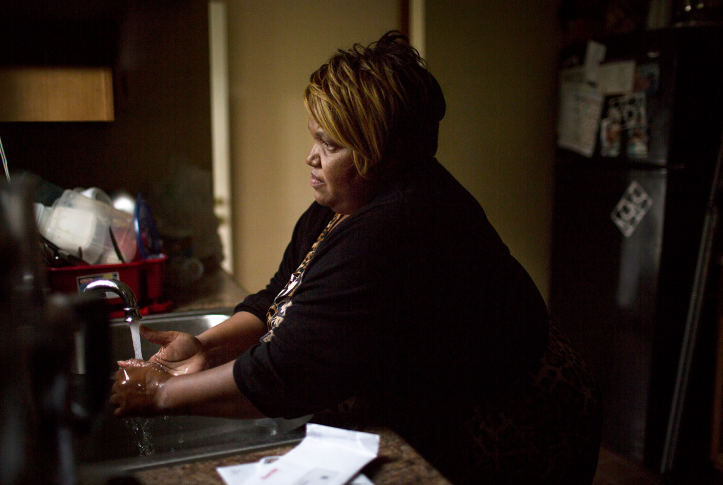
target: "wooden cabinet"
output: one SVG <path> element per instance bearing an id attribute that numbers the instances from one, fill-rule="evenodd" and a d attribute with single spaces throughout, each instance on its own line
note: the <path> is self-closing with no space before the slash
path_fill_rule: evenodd
<path id="1" fill-rule="evenodd" d="M 55 121 L 114 121 L 113 84 L 113 76 L 111 67 L 41 67 L 10 67 L 0 68 L 0 121 L 10 122 Z"/>
<path id="2" fill-rule="evenodd" d="M 111 122 L 22 122 L 18 120 L 41 104 L 37 88 L 28 103 L 14 113 L 13 121 L 0 120 L 0 134 L 11 171 L 29 171 L 62 188 L 99 186 L 109 193 L 122 188 L 132 193 L 147 192 L 147 185 L 167 177 L 177 165 L 188 164 L 212 172 L 208 5 L 206 0 L 169 1 L 165 0 L 69 0 L 55 4 L 42 0 L 11 2 L 0 18 L 0 42 L 13 48 L 0 49 L 0 68 L 10 68 L 23 78 L 23 89 L 35 83 L 45 97 L 67 108 L 80 109 L 86 97 L 78 97 L 76 81 L 83 77 L 83 96 L 95 89 L 101 102 L 93 107 L 92 118 L 111 118 Z M 0 91 L 1 104 L 15 102 L 15 96 L 7 97 Z M 42 73 L 39 80 L 33 80 L 38 68 Z"/>

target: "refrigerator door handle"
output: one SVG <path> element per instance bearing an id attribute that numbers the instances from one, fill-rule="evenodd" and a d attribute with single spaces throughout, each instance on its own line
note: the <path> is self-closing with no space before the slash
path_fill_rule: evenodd
<path id="1" fill-rule="evenodd" d="M 695 345 L 710 261 L 714 236 L 717 225 L 717 211 L 716 207 L 710 207 L 706 215 L 690 301 L 686 322 L 685 331 L 678 366 L 674 390 L 660 465 L 660 473 L 665 474 L 673 468 L 684 404 Z"/>
<path id="2" fill-rule="evenodd" d="M 712 180 L 697 261 L 686 321 L 685 331 L 677 370 L 675 386 L 673 394 L 660 467 L 660 473 L 666 473 L 672 469 L 674 464 L 684 404 L 695 345 L 712 250 L 718 219 L 717 199 L 723 162 L 723 134 Z"/>

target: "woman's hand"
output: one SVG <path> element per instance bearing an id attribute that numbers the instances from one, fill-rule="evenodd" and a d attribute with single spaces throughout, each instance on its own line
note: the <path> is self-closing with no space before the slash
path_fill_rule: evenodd
<path id="1" fill-rule="evenodd" d="M 115 374 L 109 402 L 118 406 L 113 413 L 118 416 L 132 415 L 137 416 L 155 416 L 161 414 L 166 407 L 165 398 L 165 385 L 173 376 L 161 364 L 134 359 L 118 362 L 120 368 Z"/>
<path id="2" fill-rule="evenodd" d="M 198 373 L 179 376 L 174 376 L 161 364 L 132 359 L 118 362 L 120 369 L 116 372 L 109 402 L 117 406 L 115 415 L 124 416 L 196 415 L 218 417 L 248 419 L 257 419 L 264 416 L 237 387 L 233 374 L 234 361 Z"/>
<path id="3" fill-rule="evenodd" d="M 148 362 L 161 364 L 169 374 L 174 376 L 195 373 L 209 368 L 209 359 L 202 343 L 199 339 L 189 334 L 175 331 L 157 331 L 141 325 L 140 332 L 143 337 L 156 344 L 161 346 L 160 350 L 150 358 Z"/>

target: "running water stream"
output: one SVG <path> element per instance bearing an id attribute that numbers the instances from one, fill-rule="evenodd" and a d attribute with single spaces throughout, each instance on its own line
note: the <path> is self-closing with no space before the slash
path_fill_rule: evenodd
<path id="1" fill-rule="evenodd" d="M 141 348 L 141 339 L 139 329 L 140 324 L 139 320 L 133 319 L 129 324 L 134 351 L 135 360 L 136 359 L 142 360 L 143 358 Z"/>
<path id="2" fill-rule="evenodd" d="M 129 418 L 129 426 L 136 432 L 140 432 L 141 436 L 137 444 L 141 456 L 146 456 L 154 454 L 155 450 L 153 442 L 153 438 L 149 430 L 150 420 L 146 418 L 135 417 L 137 418 Z M 139 319 L 130 319 L 129 324 L 134 351 L 134 355 L 135 359 L 143 360 L 141 346 L 141 338 L 139 329 L 140 325 Z"/>

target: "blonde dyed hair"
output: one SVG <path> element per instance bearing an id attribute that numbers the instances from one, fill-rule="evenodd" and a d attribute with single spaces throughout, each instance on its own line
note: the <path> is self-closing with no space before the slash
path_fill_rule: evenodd
<path id="1" fill-rule="evenodd" d="M 379 40 L 367 46 L 356 44 L 349 50 L 340 50 L 315 72 L 311 75 L 309 84 L 304 93 L 304 103 L 309 114 L 333 140 L 352 150 L 354 163 L 361 176 L 373 179 L 416 155 L 433 155 L 436 150 L 438 123 L 444 114 L 444 99 L 439 86 L 427 69 L 426 63 L 402 34 L 393 31 L 386 34 Z"/>

